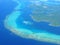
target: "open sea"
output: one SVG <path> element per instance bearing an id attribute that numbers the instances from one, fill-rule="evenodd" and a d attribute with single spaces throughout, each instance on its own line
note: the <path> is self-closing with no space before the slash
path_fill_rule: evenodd
<path id="1" fill-rule="evenodd" d="M 19 36 L 18 36 L 9 30 L 10 29 L 5 28 L 4 23 L 4 21 L 7 15 L 8 15 L 15 9 L 13 8 L 17 6 L 17 3 L 12 1 L 13 0 L 0 0 L 0 45 L 59 45 L 57 44 L 50 43 L 38 41 L 31 39 L 26 39 Z M 33 26 L 38 26 L 38 27 L 35 27 L 39 29 L 39 25 L 41 26 L 40 30 L 41 29 L 48 31 L 48 32 L 60 35 L 60 27 L 53 27 L 46 25 L 49 23 L 45 23 L 41 22 L 40 25 L 39 23 L 36 25 Z M 34 31 L 33 29 L 32 31 Z M 28 18 L 29 18 L 29 17 L 28 16 Z M 18 22 L 18 21 L 17 20 L 17 22 Z M 19 26 L 19 23 L 18 24 Z M 37 32 L 37 31 L 36 30 L 36 32 Z"/>

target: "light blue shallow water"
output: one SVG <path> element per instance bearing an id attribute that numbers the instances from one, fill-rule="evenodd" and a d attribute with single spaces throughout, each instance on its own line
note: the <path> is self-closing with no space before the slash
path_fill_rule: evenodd
<path id="1" fill-rule="evenodd" d="M 47 32 L 46 30 L 45 31 L 44 30 L 42 32 L 40 32 L 42 29 L 39 29 L 35 27 L 37 25 L 37 21 L 35 26 L 35 22 L 33 23 L 33 22 L 31 22 L 27 17 L 27 16 L 30 16 L 28 15 L 29 14 L 29 11 L 27 11 L 27 13 L 24 14 L 24 12 L 23 13 L 24 14 L 23 17 L 19 17 L 19 16 L 23 15 L 21 13 L 22 13 L 22 11 L 26 11 L 26 10 L 19 11 L 18 9 L 21 9 L 22 3 L 20 3 L 18 0 L 17 3 L 19 4 L 10 15 L 7 16 L 4 22 L 5 23 L 5 27 L 11 30 L 10 31 L 14 32 L 16 34 L 19 36 L 23 37 L 23 38 L 30 38 L 30 39 L 38 40 L 38 41 L 46 41 L 46 42 L 51 42 L 52 43 L 60 44 L 60 36 L 52 33 Z M 21 23 L 18 29 L 18 25 L 16 24 L 16 21 L 18 17 L 20 18 L 20 23 Z M 28 20 L 26 20 L 25 19 L 23 20 L 23 17 L 28 19 Z M 35 30 L 35 31 L 31 31 L 31 30 Z M 22 8 L 25 9 L 26 7 Z M 39 33 L 38 30 L 40 30 Z M 31 25 L 31 27 L 29 25 Z M 21 25 L 21 24 L 23 24 Z M 27 15 L 27 16 L 26 16 Z M 26 17 L 25 16 L 26 16 Z M 22 22 L 23 21 L 23 22 Z M 22 23 L 21 23 L 22 22 Z M 40 23 L 39 23 L 40 24 Z M 25 25 L 26 25 L 26 26 Z M 33 25 L 34 25 L 34 26 Z M 25 26 L 25 27 L 24 27 Z M 27 27 L 26 27 L 27 26 Z M 38 27 L 38 26 L 37 26 Z M 36 31 L 37 31 L 37 32 Z M 38 32 L 38 33 L 37 33 Z"/>
<path id="2" fill-rule="evenodd" d="M 18 18 L 16 23 L 18 24 L 18 27 L 17 28 L 19 27 L 19 28 L 24 28 L 24 29 L 27 28 L 27 29 L 30 29 L 31 31 L 35 32 L 35 33 L 39 31 L 34 29 L 39 29 L 40 32 L 42 30 L 44 32 L 44 31 L 47 31 L 51 33 L 58 34 L 58 32 L 55 32 L 55 31 L 59 31 L 60 27 L 52 27 L 48 25 L 48 23 L 40 22 L 38 23 L 33 21 L 34 22 L 34 25 L 32 27 L 30 25 L 24 25 L 25 24 L 21 25 L 22 23 L 21 22 L 24 20 L 25 20 L 25 18 L 22 17 L 28 17 L 28 18 L 26 18 L 26 20 L 28 20 L 32 22 L 32 19 L 29 16 L 26 15 L 25 16 L 22 15 L 21 18 Z M 15 12 L 14 18 L 16 18 L 19 14 L 22 14 L 18 11 L 18 15 L 17 16 L 15 16 L 16 15 L 16 12 Z M 11 24 L 9 24 L 9 26 L 11 25 L 11 27 L 14 27 L 15 29 L 16 27 L 14 27 L 15 25 L 14 25 L 14 22 L 11 23 L 14 25 L 14 26 L 11 25 Z M 10 21 L 12 19 L 12 20 L 15 20 L 12 18 L 13 16 L 12 17 L 10 17 L 11 15 L 10 14 L 12 14 L 12 13 L 9 14 L 10 16 L 9 17 L 10 17 Z M 23 18 L 23 20 L 20 19 Z M 8 21 L 10 23 L 9 20 Z M 54 45 L 53 43 L 52 45 Z M 43 24 L 45 24 L 43 25 Z M 36 26 L 38 26 L 36 27 Z M 45 26 L 47 26 L 45 27 Z M 42 27 L 40 28 L 40 27 Z M 34 28 L 32 29 L 32 28 Z M 45 28 L 43 29 L 43 28 Z M 54 31 L 54 30 L 56 30 Z M 14 10 L 13 10 L 14 11 Z M 22 11 L 23 11 L 23 10 Z M 6 18 L 5 18 L 6 19 Z M 8 19 L 9 19 L 9 18 Z M 21 23 L 21 24 L 20 23 Z M 20 27 L 21 26 L 21 27 Z M 9 27 L 10 28 L 10 27 Z M 41 29 L 41 30 L 40 29 Z M 51 29 L 52 29 L 52 30 Z M 58 30 L 57 29 L 58 29 Z M 53 30 L 53 31 L 52 30 Z M 27 31 L 28 32 L 28 31 Z M 47 33 L 47 32 L 46 32 Z M 54 37 L 53 37 L 54 38 Z M 48 44 L 49 45 L 49 44 Z"/>

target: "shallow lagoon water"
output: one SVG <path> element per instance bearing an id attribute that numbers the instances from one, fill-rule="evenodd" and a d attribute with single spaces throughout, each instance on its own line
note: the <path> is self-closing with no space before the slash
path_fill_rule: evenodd
<path id="1" fill-rule="evenodd" d="M 42 33 L 37 33 L 38 32 L 38 30 L 36 30 L 37 32 L 34 31 L 32 32 L 31 29 L 33 30 L 35 28 L 35 26 L 32 26 L 32 28 L 31 29 L 29 29 L 30 27 L 29 26 L 34 22 L 35 23 L 34 21 L 33 22 L 30 22 L 30 20 L 28 19 L 29 21 L 26 22 L 26 20 L 24 20 L 25 22 L 22 23 L 24 23 L 29 25 L 21 25 L 19 26 L 20 28 L 18 28 L 17 24 L 15 22 L 17 18 L 20 16 L 21 13 L 20 13 L 20 11 L 17 10 L 19 8 L 15 8 L 16 10 L 13 11 L 13 13 L 10 14 L 9 16 L 6 17 L 5 24 L 7 28 L 10 29 L 10 31 L 14 32 L 16 34 L 22 37 L 25 37 L 25 38 L 32 38 L 33 39 L 34 38 L 36 40 L 40 39 L 40 41 L 47 41 L 47 42 L 56 43 L 59 44 L 60 41 L 60 39 L 59 39 L 60 36 L 55 34 L 51 34 L 51 33 L 45 31 L 42 31 Z M 19 21 L 21 23 L 23 21 L 20 18 L 21 22 Z M 56 38 L 54 39 L 54 37 L 53 36 L 56 36 Z M 38 39 L 37 38 L 36 36 L 38 36 Z M 50 35 L 50 37 L 48 35 Z M 39 36 L 41 37 L 39 38 Z M 51 39 L 48 39 L 51 38 Z M 47 40 L 50 40 L 50 41 Z M 22 18 L 22 19 L 24 19 Z M 28 26 L 26 27 L 26 26 Z M 27 28 L 29 28 L 27 29 Z M 40 31 L 42 30 L 42 29 Z M 31 35 L 31 34 L 33 34 Z M 36 35 L 34 36 L 34 35 Z M 42 36 L 42 35 L 44 35 Z M 46 37 L 44 38 L 44 37 Z M 53 39 L 51 40 L 51 39 Z M 19 7 L 20 8 L 20 7 Z M 32 21 L 32 20 L 31 20 Z M 39 24 L 39 23 L 38 23 Z M 13 26 L 14 25 L 14 26 Z M 21 26 L 21 27 L 20 27 Z M 24 26 L 25 26 L 25 27 Z M 22 27 L 22 28 L 21 27 Z M 33 27 L 34 27 L 34 28 Z M 33 28 L 33 29 L 32 28 Z M 37 29 L 37 28 L 36 29 Z M 35 33 L 36 33 L 36 34 Z M 57 40 L 57 41 L 56 41 Z"/>

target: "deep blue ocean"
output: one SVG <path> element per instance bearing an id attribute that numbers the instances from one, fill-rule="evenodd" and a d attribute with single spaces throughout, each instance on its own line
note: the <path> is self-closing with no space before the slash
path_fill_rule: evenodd
<path id="1" fill-rule="evenodd" d="M 25 39 L 25 38 L 20 37 L 14 34 L 15 34 L 8 30 L 7 28 L 5 28 L 5 26 L 4 26 L 4 20 L 8 14 L 9 15 L 14 10 L 14 7 L 16 7 L 17 6 L 17 3 L 12 1 L 12 0 L 0 0 L 0 45 L 57 45 L 57 44 L 47 43 L 47 42 L 40 42 L 40 41 L 32 40 L 32 39 Z M 51 33 L 57 34 L 60 35 L 60 27 L 52 27 L 50 28 L 50 26 L 48 26 L 46 23 L 43 24 L 41 23 L 40 25 L 41 25 L 41 29 L 44 29 L 50 32 Z M 36 24 L 39 25 L 39 24 Z M 45 26 L 42 25 L 45 25 Z M 45 27 L 46 26 L 46 27 Z"/>

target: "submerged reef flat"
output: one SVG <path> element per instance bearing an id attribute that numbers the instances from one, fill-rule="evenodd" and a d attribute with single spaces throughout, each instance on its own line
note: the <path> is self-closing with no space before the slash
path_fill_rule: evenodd
<path id="1" fill-rule="evenodd" d="M 44 3 L 36 1 L 34 3 L 34 1 L 29 5 L 29 9 L 30 7 L 32 9 L 32 13 L 31 16 L 34 21 L 39 22 L 44 21 L 45 22 L 49 22 L 49 25 L 54 26 L 60 26 L 60 3 L 51 2 L 47 3 Z"/>
<path id="2" fill-rule="evenodd" d="M 21 16 L 21 11 L 18 10 L 18 9 L 21 9 L 22 4 L 18 0 L 13 0 L 19 4 L 14 8 L 13 12 L 7 16 L 6 19 L 4 20 L 4 24 L 6 28 L 8 28 L 9 30 L 12 31 L 13 33 L 23 38 L 33 39 L 38 41 L 49 42 L 51 43 L 59 44 L 60 45 L 60 35 L 53 34 L 48 32 L 45 32 L 43 31 L 43 32 L 39 32 L 38 34 L 37 32 L 33 32 L 30 29 L 27 29 L 27 28 L 18 28 L 18 26 L 16 22 L 16 21 L 18 17 Z M 58 21 L 59 19 L 57 20 L 57 19 L 55 19 L 56 17 L 57 16 L 58 19 L 59 15 L 57 16 L 57 13 L 56 16 L 53 15 L 53 17 L 49 17 L 48 15 L 45 16 L 44 15 L 43 16 L 41 15 L 42 19 L 37 15 L 34 14 L 35 12 L 34 11 L 32 16 L 33 20 L 37 21 L 38 18 L 39 17 L 40 19 L 38 20 L 38 23 L 41 20 L 45 19 L 46 20 L 47 19 L 50 22 L 50 21 L 53 23 L 53 26 L 55 24 L 55 27 L 58 24 L 58 22 L 54 23 L 55 21 Z M 50 18 L 53 18 L 54 17 L 54 20 L 52 19 L 52 22 Z M 40 13 L 38 12 L 38 14 Z M 47 16 L 47 18 L 45 18 Z M 34 8 L 35 11 L 35 8 Z M 55 15 L 55 12 L 54 12 Z M 35 17 L 35 16 L 37 16 Z M 43 18 L 43 17 L 45 17 Z M 35 16 L 34 16 L 35 15 Z M 25 22 L 26 23 L 26 22 Z M 57 24 L 56 23 L 57 23 Z"/>

